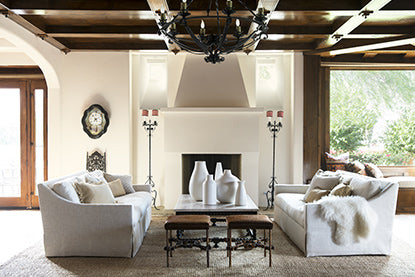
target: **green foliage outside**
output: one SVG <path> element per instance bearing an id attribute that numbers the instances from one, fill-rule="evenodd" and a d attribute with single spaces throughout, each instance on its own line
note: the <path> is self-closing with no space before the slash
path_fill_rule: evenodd
<path id="1" fill-rule="evenodd" d="M 415 104 L 415 71 L 342 71 L 331 71 L 330 104 L 330 146 L 331 152 L 337 154 L 349 152 L 351 160 L 358 160 L 362 162 L 372 162 L 379 165 L 408 165 L 415 156 L 415 112 L 412 108 Z"/>

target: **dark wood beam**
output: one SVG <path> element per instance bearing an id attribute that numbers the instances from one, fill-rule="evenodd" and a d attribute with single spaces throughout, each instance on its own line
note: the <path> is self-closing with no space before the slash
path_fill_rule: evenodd
<path id="1" fill-rule="evenodd" d="M 281 11 L 285 11 L 308 10 L 322 11 L 339 10 L 359 10 L 365 5 L 367 1 L 355 0 L 337 0 L 339 1 L 327 0 L 314 1 L 306 0 L 281 0 L 276 10 Z"/>
<path id="2" fill-rule="evenodd" d="M 70 51 L 69 50 L 67 46 L 61 43 L 53 38 L 48 36 L 47 34 L 37 27 L 29 22 L 19 15 L 16 14 L 10 11 L 8 11 L 7 16 L 9 19 L 20 25 L 37 36 L 41 39 L 49 43 L 55 47 L 66 53 Z M 4 5 L 3 8 L 5 8 Z"/>
<path id="3" fill-rule="evenodd" d="M 334 62 L 349 63 L 375 63 L 396 64 L 415 64 L 415 57 L 405 57 L 405 54 L 397 55 L 380 54 L 373 57 L 364 57 L 364 54 L 349 54 L 347 55 L 343 55 L 332 57 L 321 57 L 321 61 L 326 63 L 331 62 L 336 63 Z"/>
<path id="4" fill-rule="evenodd" d="M 11 0 L 7 1 L 0 1 L 2 3 L 10 9 L 24 9 L 47 10 L 51 9 L 60 10 L 148 10 L 149 6 L 147 5 L 146 1 L 126 0 L 119 0 L 115 1 L 107 0 L 92 0 L 84 1 L 62 0 L 35 0 L 37 1 L 29 0 Z"/>
<path id="5" fill-rule="evenodd" d="M 314 43 L 304 43 L 292 42 L 285 40 L 278 41 L 266 40 L 261 40 L 258 45 L 256 49 L 257 50 L 286 50 L 305 51 L 313 49 L 314 49 Z"/>
<path id="6" fill-rule="evenodd" d="M 152 26 L 137 25 L 135 26 L 117 26 L 113 25 L 101 26 L 102 25 L 96 26 L 65 26 L 47 25 L 45 28 L 45 32 L 50 35 L 59 34 L 68 34 L 66 35 L 75 34 L 157 34 L 158 30 L 155 24 Z"/>

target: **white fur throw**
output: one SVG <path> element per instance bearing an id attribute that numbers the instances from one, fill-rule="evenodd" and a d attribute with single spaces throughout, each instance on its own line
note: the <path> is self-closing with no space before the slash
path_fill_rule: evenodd
<path id="1" fill-rule="evenodd" d="M 377 222 L 377 215 L 370 206 L 365 198 L 358 196 L 338 197 L 340 196 L 327 196 L 318 201 L 321 207 L 321 216 L 328 221 L 332 229 L 332 239 L 335 244 L 340 245 L 349 245 L 353 243 L 357 243 L 363 240 L 368 239 L 376 226 Z"/>

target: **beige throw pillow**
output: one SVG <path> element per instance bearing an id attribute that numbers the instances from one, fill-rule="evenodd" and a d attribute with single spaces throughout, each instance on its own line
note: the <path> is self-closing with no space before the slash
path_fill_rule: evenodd
<path id="1" fill-rule="evenodd" d="M 330 191 L 331 190 L 324 190 L 317 188 L 315 189 L 313 189 L 310 191 L 305 199 L 306 204 L 307 203 L 310 203 L 321 199 L 324 195 L 325 196 L 329 195 Z"/>
<path id="2" fill-rule="evenodd" d="M 120 179 L 117 179 L 113 181 L 108 183 L 109 186 L 111 190 L 114 197 L 125 195 L 126 193 L 124 189 Z"/>
<path id="3" fill-rule="evenodd" d="M 351 187 L 342 183 L 332 189 L 329 195 L 338 196 L 350 196 L 352 194 L 352 190 Z"/>
<path id="4" fill-rule="evenodd" d="M 75 188 L 79 196 L 81 203 L 115 203 L 115 200 L 113 195 L 108 184 L 100 183 L 102 184 L 94 184 L 94 185 L 86 183 L 76 183 Z"/>
<path id="5" fill-rule="evenodd" d="M 304 201 L 306 201 L 307 197 L 311 190 L 318 188 L 318 189 L 329 190 L 329 191 L 334 188 L 334 187 L 340 183 L 341 177 L 340 175 L 333 172 L 324 172 L 323 170 L 319 169 L 316 173 L 312 179 L 309 187 L 304 197 Z"/>
<path id="6" fill-rule="evenodd" d="M 367 178 L 353 178 L 350 183 L 350 185 L 353 191 L 353 195 L 356 195 L 361 196 L 368 200 L 375 196 L 377 194 L 381 191 L 381 182 L 375 179 L 366 177 Z"/>

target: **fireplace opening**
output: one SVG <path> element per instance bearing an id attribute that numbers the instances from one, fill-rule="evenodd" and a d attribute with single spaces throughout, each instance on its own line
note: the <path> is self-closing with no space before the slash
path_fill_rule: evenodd
<path id="1" fill-rule="evenodd" d="M 230 169 L 233 175 L 241 179 L 241 154 L 182 154 L 182 194 L 190 194 L 188 189 L 190 178 L 194 168 L 195 161 L 206 161 L 207 168 L 209 173 L 214 175 L 216 167 L 216 162 L 221 162 L 223 169 Z"/>

